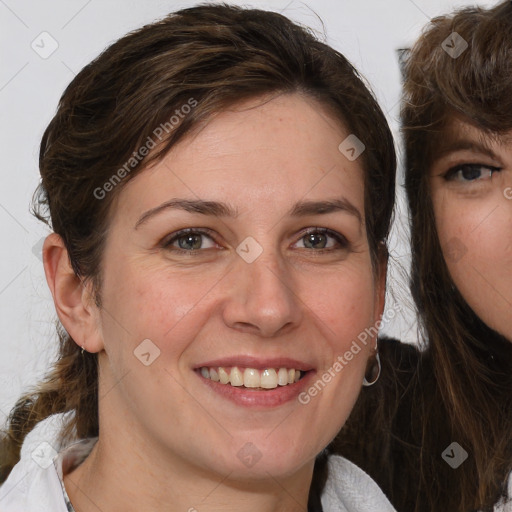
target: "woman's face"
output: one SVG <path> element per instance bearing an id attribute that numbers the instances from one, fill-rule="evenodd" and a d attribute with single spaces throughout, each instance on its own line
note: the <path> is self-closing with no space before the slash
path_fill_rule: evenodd
<path id="1" fill-rule="evenodd" d="M 201 130 L 179 143 L 160 163 L 141 172 L 124 187 L 115 203 L 103 259 L 102 308 L 97 311 L 98 338 L 105 347 L 100 354 L 100 429 L 109 424 L 113 442 L 136 448 L 139 454 L 156 453 L 181 468 L 192 468 L 245 478 L 290 475 L 311 461 L 339 430 L 347 418 L 360 391 L 369 355 L 376 341 L 358 342 L 357 336 L 379 320 L 383 306 L 383 278 L 374 279 L 365 228 L 362 160 L 349 161 L 337 148 L 349 134 L 315 102 L 294 94 L 263 101 L 253 101 L 218 115 Z M 339 355 L 346 362 L 333 367 Z"/>
<path id="2" fill-rule="evenodd" d="M 449 127 L 447 139 L 431 169 L 431 185 L 436 224 L 445 259 L 454 283 L 474 312 L 490 327 L 512 340 L 512 317 L 511 313 L 512 299 L 512 133 L 498 138 L 491 138 L 482 131 L 460 120 L 453 120 Z"/>

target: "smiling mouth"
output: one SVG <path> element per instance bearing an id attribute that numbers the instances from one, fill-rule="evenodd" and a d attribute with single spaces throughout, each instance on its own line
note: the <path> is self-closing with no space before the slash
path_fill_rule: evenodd
<path id="1" fill-rule="evenodd" d="M 243 367 L 201 367 L 199 370 L 203 378 L 225 385 L 233 387 L 241 387 L 258 390 L 268 390 L 286 386 L 297 382 L 304 376 L 306 372 L 290 368 L 269 368 L 261 370 L 252 368 L 244 368 Z"/>

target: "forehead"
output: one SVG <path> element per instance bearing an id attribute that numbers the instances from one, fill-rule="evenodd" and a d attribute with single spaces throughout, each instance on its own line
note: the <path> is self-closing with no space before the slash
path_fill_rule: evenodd
<path id="1" fill-rule="evenodd" d="M 437 138 L 437 142 L 433 150 L 433 159 L 437 160 L 451 153 L 465 150 L 494 156 L 495 151 L 505 148 L 512 148 L 512 130 L 505 132 L 498 133 L 483 129 L 468 119 L 457 116 L 453 116 L 448 119 L 443 129 Z"/>
<path id="2" fill-rule="evenodd" d="M 258 206 L 273 208 L 301 199 L 333 198 L 340 195 L 347 196 L 362 209 L 364 197 L 364 178 L 361 158 L 351 161 L 337 148 L 349 134 L 348 130 L 316 101 L 294 94 L 279 96 L 269 100 L 254 100 L 236 106 L 217 115 L 198 130 L 178 143 L 161 162 L 135 176 L 121 193 L 120 199 L 135 204 L 142 209 L 154 207 L 157 201 L 163 202 L 177 196 L 215 201 L 225 201 L 227 197 L 241 209 Z"/>

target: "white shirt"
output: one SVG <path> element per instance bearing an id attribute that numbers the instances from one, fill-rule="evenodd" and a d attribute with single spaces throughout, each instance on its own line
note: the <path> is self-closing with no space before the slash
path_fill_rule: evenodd
<path id="1" fill-rule="evenodd" d="M 67 416 L 60 414 L 49 417 L 38 424 L 27 436 L 22 447 L 20 460 L 13 469 L 6 481 L 0 488 L 0 512 L 71 512 L 66 504 L 67 497 L 62 481 L 62 476 L 68 466 L 79 464 L 92 448 L 96 439 L 82 440 L 63 449 L 58 448 L 57 435 Z M 349 461 L 339 456 L 329 456 L 329 475 L 321 499 L 324 512 L 397 512 L 377 485 L 366 473 Z"/>
<path id="2" fill-rule="evenodd" d="M 509 475 L 508 482 L 508 490 L 507 494 L 510 499 L 506 502 L 503 501 L 505 500 L 500 501 L 494 508 L 494 512 L 512 512 L 512 471 Z"/>

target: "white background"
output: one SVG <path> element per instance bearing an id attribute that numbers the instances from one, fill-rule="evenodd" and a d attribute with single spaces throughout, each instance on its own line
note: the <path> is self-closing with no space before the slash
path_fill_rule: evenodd
<path id="1" fill-rule="evenodd" d="M 22 390 L 35 384 L 56 354 L 55 314 L 44 276 L 40 254 L 41 239 L 48 233 L 42 225 L 30 216 L 29 207 L 31 196 L 38 183 L 38 148 L 43 131 L 54 114 L 60 95 L 76 73 L 108 45 L 129 31 L 175 10 L 196 4 L 192 1 L 154 0 L 144 2 L 140 0 L 0 0 L 0 69 L 1 149 L 0 174 L 0 425 Z M 400 95 L 400 76 L 396 50 L 410 46 L 430 18 L 473 3 L 460 0 L 311 0 L 304 2 L 294 0 L 256 1 L 251 2 L 227 1 L 233 4 L 252 6 L 281 12 L 292 19 L 313 27 L 348 58 L 368 80 L 387 116 L 399 144 L 398 106 Z M 404 312 L 383 330 L 405 341 L 414 342 L 417 336 L 407 285 L 407 236 L 399 221 L 390 245 L 392 270 L 389 280 L 388 309 L 396 301 Z M 48 59 L 42 59 L 30 46 L 45 30 L 58 42 L 58 48 Z M 404 219 L 403 199 L 399 199 L 401 210 L 397 220 Z M 495 2 L 478 2 L 487 7 Z M 324 21 L 323 28 L 317 15 Z"/>

